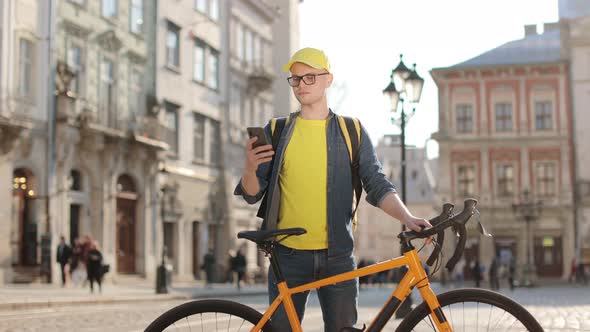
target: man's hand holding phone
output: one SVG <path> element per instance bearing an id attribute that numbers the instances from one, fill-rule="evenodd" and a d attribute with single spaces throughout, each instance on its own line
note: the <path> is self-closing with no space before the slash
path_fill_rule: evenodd
<path id="1" fill-rule="evenodd" d="M 250 138 L 247 142 L 246 147 L 246 156 L 245 173 L 255 173 L 259 165 L 266 162 L 270 162 L 274 153 L 272 149 L 272 145 L 267 142 L 265 134 L 263 128 L 257 127 L 251 127 L 247 129 L 249 134 Z"/>

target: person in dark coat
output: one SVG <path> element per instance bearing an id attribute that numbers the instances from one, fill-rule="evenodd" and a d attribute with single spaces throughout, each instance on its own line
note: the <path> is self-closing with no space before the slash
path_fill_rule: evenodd
<path id="1" fill-rule="evenodd" d="M 237 288 L 240 289 L 241 287 L 240 281 L 242 280 L 245 274 L 246 270 L 246 264 L 247 266 L 246 258 L 242 252 L 242 249 L 239 249 L 236 254 L 235 258 L 234 259 L 234 267 L 235 271 L 237 274 Z"/>
<path id="2" fill-rule="evenodd" d="M 102 264 L 103 258 L 102 254 L 99 250 L 95 241 L 90 244 L 90 248 L 87 254 L 87 273 L 88 279 L 90 283 L 90 291 L 93 292 L 94 290 L 94 282 L 97 282 L 99 288 L 99 292 L 103 291 L 101 287 L 102 275 Z"/>
<path id="3" fill-rule="evenodd" d="M 498 261 L 496 257 L 494 257 L 491 262 L 488 273 L 489 273 L 489 280 L 491 289 L 496 291 L 500 289 L 498 272 L 499 268 L 499 266 Z"/>
<path id="4" fill-rule="evenodd" d="M 64 236 L 60 236 L 60 242 L 57 247 L 56 256 L 56 260 L 60 265 L 61 274 L 62 280 L 62 288 L 66 283 L 66 274 L 65 267 L 69 262 L 72 252 L 71 247 L 65 243 L 65 239 Z"/>
<path id="5" fill-rule="evenodd" d="M 482 268 L 480 264 L 479 259 L 476 259 L 473 265 L 472 270 L 472 274 L 475 282 L 475 286 L 479 288 L 482 280 Z"/>
<path id="6" fill-rule="evenodd" d="M 202 269 L 204 269 L 206 276 L 206 281 L 207 287 L 210 287 L 214 280 L 215 258 L 214 252 L 210 248 L 206 255 L 205 253 L 204 260 L 204 262 L 202 266 Z"/>

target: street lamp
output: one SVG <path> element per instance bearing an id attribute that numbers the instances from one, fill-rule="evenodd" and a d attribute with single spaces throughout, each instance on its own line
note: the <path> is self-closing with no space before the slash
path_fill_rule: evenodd
<path id="1" fill-rule="evenodd" d="M 526 246 L 527 250 L 526 263 L 523 273 L 523 284 L 528 287 L 533 286 L 536 276 L 536 272 L 533 255 L 534 253 L 532 234 L 531 227 L 531 223 L 538 219 L 542 211 L 543 202 L 539 200 L 535 201 L 529 196 L 529 191 L 525 189 L 522 194 L 522 199 L 517 203 L 512 204 L 512 208 L 513 212 L 517 218 L 526 222 Z"/>
<path id="2" fill-rule="evenodd" d="M 168 292 L 167 284 L 168 286 L 167 273 L 168 273 L 165 260 L 167 254 L 167 250 L 164 237 L 165 235 L 165 216 L 166 214 L 165 203 L 167 196 L 168 191 L 171 189 L 168 185 L 164 183 L 160 190 L 161 192 L 160 205 L 162 228 L 162 243 L 161 264 L 157 267 L 156 282 L 156 294 L 164 294 Z M 162 175 L 162 177 L 168 173 L 166 169 L 165 165 L 161 165 L 160 172 Z"/>
<path id="3" fill-rule="evenodd" d="M 400 127 L 401 131 L 401 200 L 406 205 L 406 159 L 405 136 L 405 127 L 407 122 L 416 111 L 414 106 L 411 114 L 406 115 L 405 110 L 405 101 L 414 104 L 419 102 L 424 82 L 424 79 L 419 76 L 416 71 L 416 64 L 414 64 L 412 70 L 408 69 L 403 60 L 403 55 L 400 53 L 400 61 L 398 65 L 392 72 L 390 76 L 390 82 L 383 91 L 384 95 L 390 99 L 392 113 L 396 113 L 400 103 L 401 105 L 401 113 L 398 119 L 391 117 L 392 123 Z M 404 318 L 411 309 L 412 300 L 410 295 L 402 304 L 396 312 L 396 318 Z M 406 229 L 405 225 L 402 225 L 402 232 Z M 403 255 L 403 248 L 401 248 L 402 252 Z"/>

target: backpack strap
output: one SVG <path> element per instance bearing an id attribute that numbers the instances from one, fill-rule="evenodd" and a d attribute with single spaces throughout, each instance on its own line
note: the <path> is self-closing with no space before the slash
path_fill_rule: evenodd
<path id="1" fill-rule="evenodd" d="M 362 193 L 362 185 L 359 172 L 359 152 L 361 141 L 360 123 L 358 119 L 344 116 L 339 116 L 338 119 L 342 134 L 343 134 L 349 153 L 349 157 L 351 162 L 351 171 L 353 191 L 354 191 L 353 204 L 354 208 L 353 213 L 353 228 L 355 231 L 358 223 L 357 218 L 357 210 Z"/>
<path id="2" fill-rule="evenodd" d="M 281 134 L 284 128 L 288 122 L 289 121 L 289 117 L 284 117 L 280 118 L 273 118 L 270 120 L 271 130 L 272 137 L 271 137 L 273 149 L 273 151 L 276 151 L 277 146 L 281 136 Z"/>
<path id="3" fill-rule="evenodd" d="M 289 120 L 289 117 L 283 117 L 281 118 L 273 118 L 270 120 L 271 132 L 271 140 L 273 148 L 273 151 L 276 151 L 282 132 Z M 265 192 L 260 205 L 257 213 L 257 217 L 264 219 L 267 207 L 268 195 L 267 196 L 268 191 Z M 270 168 L 272 172 L 274 162 L 274 155 L 270 163 Z"/>

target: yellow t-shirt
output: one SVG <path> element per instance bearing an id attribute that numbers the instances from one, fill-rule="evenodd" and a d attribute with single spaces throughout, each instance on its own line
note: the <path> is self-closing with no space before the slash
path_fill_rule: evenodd
<path id="1" fill-rule="evenodd" d="M 328 248 L 327 233 L 327 165 L 326 120 L 308 120 L 297 118 L 292 136 L 286 149 L 279 178 L 281 193 L 278 228 L 283 229 L 295 227 L 304 227 L 307 231 L 306 235 L 292 236 L 280 243 L 286 246 L 295 249 L 313 250 L 324 249 Z"/>

